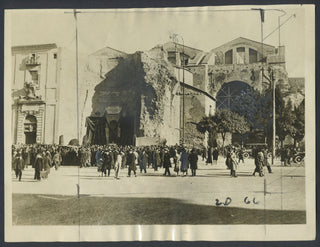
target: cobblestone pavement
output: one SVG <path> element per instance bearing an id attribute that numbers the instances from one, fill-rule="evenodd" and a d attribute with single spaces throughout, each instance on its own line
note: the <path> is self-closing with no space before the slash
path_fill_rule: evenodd
<path id="1" fill-rule="evenodd" d="M 164 170 L 160 168 L 157 172 L 148 167 L 146 174 L 137 169 L 137 177 L 133 176 L 127 178 L 127 169 L 120 170 L 120 180 L 114 178 L 114 172 L 112 169 L 109 177 L 103 177 L 97 171 L 97 167 L 79 168 L 75 166 L 67 167 L 60 167 L 57 171 L 52 168 L 48 178 L 39 182 L 33 179 L 34 171 L 31 167 L 24 170 L 21 183 L 17 180 L 12 172 L 12 193 L 39 194 L 44 197 L 49 197 L 55 199 L 54 195 L 77 195 L 79 188 L 80 196 L 124 197 L 141 198 L 171 198 L 184 200 L 188 203 L 204 205 L 216 205 L 217 201 L 220 207 L 224 207 L 224 203 L 232 207 L 240 207 L 250 209 L 264 209 L 305 210 L 305 171 L 304 167 L 281 167 L 278 160 L 273 168 L 273 174 L 266 173 L 266 177 L 252 176 L 254 164 L 252 159 L 245 160 L 245 163 L 240 163 L 237 173 L 238 177 L 234 178 L 230 177 L 230 171 L 226 169 L 223 158 L 219 157 L 218 164 L 212 165 L 207 165 L 200 159 L 196 177 L 190 176 L 191 171 L 186 177 L 177 176 L 171 167 L 171 177 L 163 176 Z"/>

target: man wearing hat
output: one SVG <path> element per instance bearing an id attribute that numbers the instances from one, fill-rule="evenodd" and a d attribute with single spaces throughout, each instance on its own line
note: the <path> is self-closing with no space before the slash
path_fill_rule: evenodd
<path id="1" fill-rule="evenodd" d="M 15 166 L 14 164 L 15 169 L 15 173 L 17 179 L 18 177 L 20 182 L 21 180 L 22 175 L 23 163 L 23 159 L 21 153 L 21 151 L 18 151 L 14 160 Z"/>
<path id="2" fill-rule="evenodd" d="M 171 164 L 170 159 L 170 155 L 169 150 L 170 149 L 166 148 L 164 150 L 164 157 L 163 166 L 165 169 L 165 173 L 162 175 L 166 176 L 168 174 L 169 177 L 170 175 L 170 171 L 169 169 Z"/>

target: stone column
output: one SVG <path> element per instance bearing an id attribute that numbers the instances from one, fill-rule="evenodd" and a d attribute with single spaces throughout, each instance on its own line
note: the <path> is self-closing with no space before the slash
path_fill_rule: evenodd
<path id="1" fill-rule="evenodd" d="M 45 110 L 44 105 L 41 105 L 37 114 L 35 114 L 35 115 L 37 119 L 37 128 L 36 139 L 36 143 L 44 143 L 44 133 L 43 135 L 44 129 L 44 120 L 43 122 L 45 115 Z"/>
<path id="2" fill-rule="evenodd" d="M 24 133 L 24 120 L 26 116 L 22 111 L 22 107 L 21 104 L 18 108 L 17 126 L 16 131 L 17 129 L 17 143 L 21 143 L 23 144 L 25 143 L 24 136 L 23 137 Z"/>
<path id="3" fill-rule="evenodd" d="M 236 48 L 234 48 L 232 49 L 232 53 L 233 57 L 232 55 L 233 59 L 232 64 L 236 64 L 237 62 L 236 51 L 237 53 Z"/>
<path id="4" fill-rule="evenodd" d="M 245 47 L 245 64 L 249 64 L 249 47 Z"/>

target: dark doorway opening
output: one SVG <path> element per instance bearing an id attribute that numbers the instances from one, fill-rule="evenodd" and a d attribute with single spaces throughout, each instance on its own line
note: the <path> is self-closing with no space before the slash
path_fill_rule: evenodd
<path id="1" fill-rule="evenodd" d="M 114 143 L 118 144 L 119 142 L 119 125 L 118 121 L 114 120 L 112 120 L 111 122 L 110 120 L 109 129 L 109 143 Z"/>
<path id="2" fill-rule="evenodd" d="M 25 133 L 25 143 L 28 144 L 32 144 L 36 143 L 36 132 L 28 132 L 30 133 Z"/>
<path id="3" fill-rule="evenodd" d="M 128 114 L 125 111 L 121 113 L 121 116 L 119 121 L 120 127 L 120 139 L 119 144 L 124 145 L 134 145 L 134 116 Z"/>
<path id="4" fill-rule="evenodd" d="M 37 125 L 37 121 L 36 117 L 32 115 L 28 115 L 25 120 L 24 124 L 25 142 L 27 144 L 32 144 L 36 143 L 36 135 Z"/>

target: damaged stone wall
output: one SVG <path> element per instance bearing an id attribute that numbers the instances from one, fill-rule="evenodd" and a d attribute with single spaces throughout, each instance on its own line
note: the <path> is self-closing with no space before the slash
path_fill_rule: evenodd
<path id="1" fill-rule="evenodd" d="M 185 141 L 186 145 L 192 147 L 190 146 L 200 147 L 205 145 L 204 141 L 205 139 L 205 135 L 200 133 L 196 128 L 196 125 L 205 115 L 206 96 L 189 89 L 185 89 Z"/>
<path id="2" fill-rule="evenodd" d="M 232 64 L 234 65 L 216 65 L 208 66 L 208 91 L 211 95 L 216 96 L 218 92 L 221 88 L 223 84 L 228 82 L 235 81 L 241 81 L 245 82 L 255 89 L 261 91 L 263 88 L 261 81 L 261 65 L 257 64 L 247 65 L 238 65 Z"/>
<path id="3" fill-rule="evenodd" d="M 166 140 L 168 144 L 173 144 L 178 143 L 179 139 L 179 128 L 178 130 L 179 121 L 172 121 L 172 116 L 179 116 L 179 105 L 173 94 L 174 89 L 176 89 L 178 83 L 174 75 L 174 68 L 164 58 L 165 55 L 160 46 L 147 52 L 138 52 L 128 56 L 118 63 L 119 64 L 107 73 L 105 79 L 95 87 L 95 92 L 92 101 L 92 110 L 91 115 L 101 117 L 107 115 L 106 109 L 113 106 L 117 106 L 133 115 L 135 119 L 135 134 L 137 138 L 142 137 L 153 137 L 158 140 Z"/>

